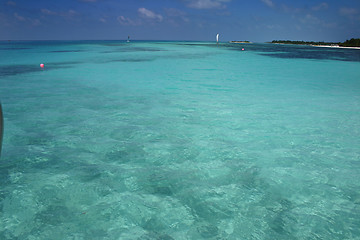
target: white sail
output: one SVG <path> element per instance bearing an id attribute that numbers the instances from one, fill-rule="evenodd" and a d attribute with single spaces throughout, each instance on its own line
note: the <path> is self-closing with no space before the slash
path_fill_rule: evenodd
<path id="1" fill-rule="evenodd" d="M 219 40 L 219 34 L 217 34 L 216 37 L 216 41 L 218 44 Z"/>

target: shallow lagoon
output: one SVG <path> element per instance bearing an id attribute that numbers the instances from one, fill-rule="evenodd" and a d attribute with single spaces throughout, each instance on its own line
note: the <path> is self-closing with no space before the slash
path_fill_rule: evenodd
<path id="1" fill-rule="evenodd" d="M 1 42 L 0 47 L 0 93 L 5 119 L 5 132 L 0 167 L 0 239 L 357 239 L 360 235 L 360 83 L 360 50 L 338 49 L 262 44 L 219 44 L 196 42 L 130 42 L 103 41 L 99 42 Z M 39 67 L 39 63 L 45 63 L 45 70 Z"/>

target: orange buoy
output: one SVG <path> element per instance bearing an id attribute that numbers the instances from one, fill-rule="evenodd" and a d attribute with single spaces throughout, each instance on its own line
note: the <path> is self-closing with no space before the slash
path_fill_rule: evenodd
<path id="1" fill-rule="evenodd" d="M 41 68 L 44 68 L 44 64 L 42 62 L 40 65 Z"/>

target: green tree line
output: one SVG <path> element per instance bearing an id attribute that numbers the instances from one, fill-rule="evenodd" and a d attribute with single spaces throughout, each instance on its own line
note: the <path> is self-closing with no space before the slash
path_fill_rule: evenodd
<path id="1" fill-rule="evenodd" d="M 300 41 L 282 40 L 273 40 L 271 43 L 291 44 L 304 45 L 337 45 L 347 47 L 360 47 L 360 38 L 356 39 L 352 38 L 352 39 L 344 41 L 343 43 L 339 42 L 324 42 L 304 41 Z"/>
<path id="2" fill-rule="evenodd" d="M 289 44 L 306 45 L 338 45 L 341 43 L 337 42 L 323 42 L 305 41 L 299 41 L 283 40 L 274 40 L 270 43 L 274 43 Z"/>
<path id="3" fill-rule="evenodd" d="M 340 46 L 349 47 L 360 47 L 360 38 L 356 39 L 352 38 L 353 39 L 347 40 L 343 43 L 339 44 Z"/>

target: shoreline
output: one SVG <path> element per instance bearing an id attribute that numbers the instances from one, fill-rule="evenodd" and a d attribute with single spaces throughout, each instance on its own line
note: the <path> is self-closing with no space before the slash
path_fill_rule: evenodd
<path id="1" fill-rule="evenodd" d="M 360 47 L 348 47 L 336 45 L 322 45 L 306 44 L 301 44 L 285 43 L 270 43 L 272 44 L 289 45 L 296 45 L 305 46 L 320 47 L 333 48 L 350 49 L 360 49 Z"/>
<path id="2" fill-rule="evenodd" d="M 253 42 L 245 41 L 229 41 L 229 43 L 251 43 Z"/>
<path id="3" fill-rule="evenodd" d="M 360 49 L 360 47 L 346 47 L 337 45 L 331 46 L 333 45 L 311 45 L 309 46 L 317 47 L 321 47 L 334 48 L 349 49 Z"/>

